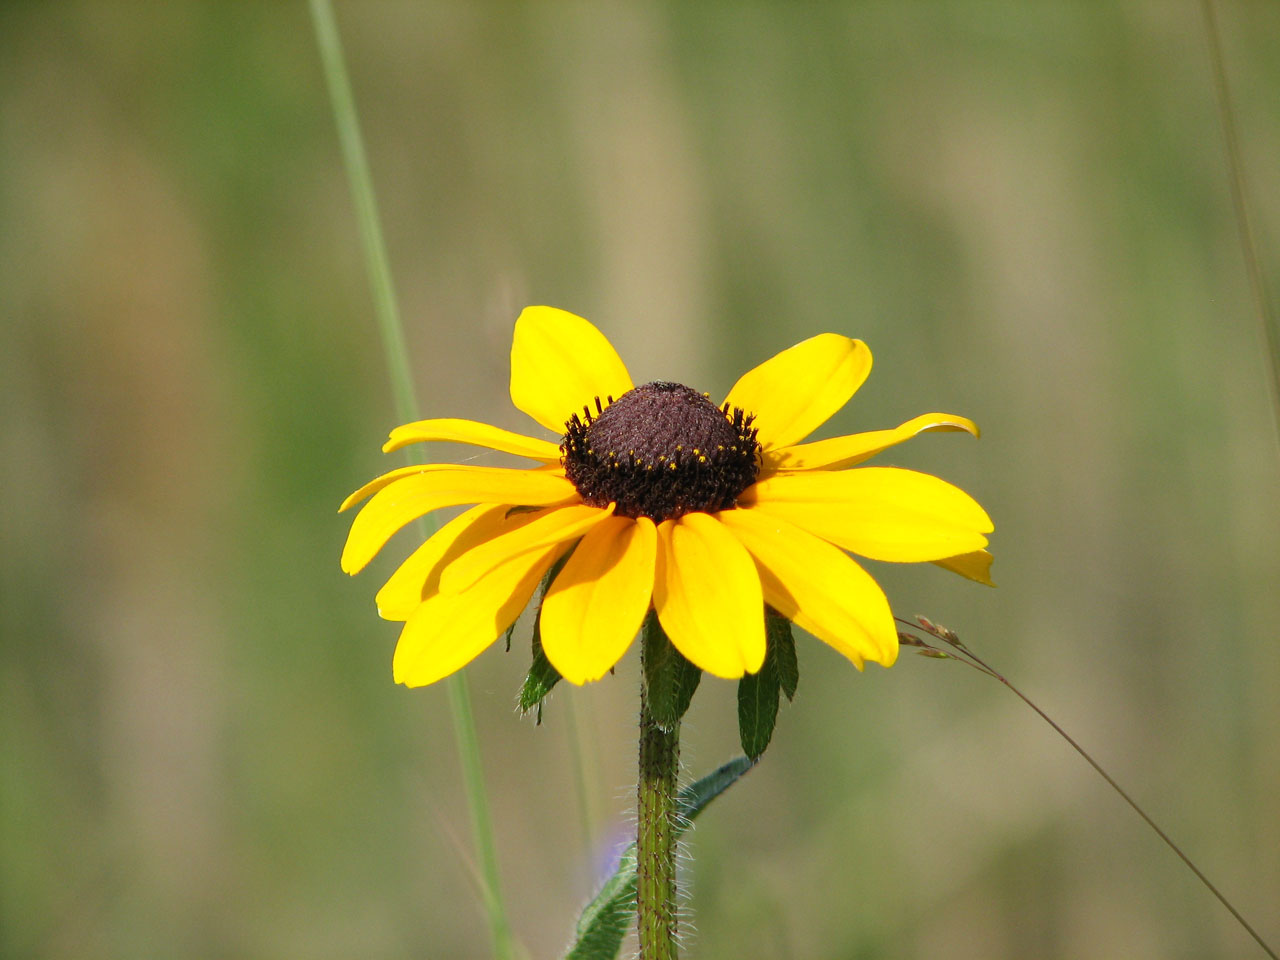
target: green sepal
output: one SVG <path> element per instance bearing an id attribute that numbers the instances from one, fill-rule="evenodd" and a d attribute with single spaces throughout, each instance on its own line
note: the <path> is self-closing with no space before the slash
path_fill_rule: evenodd
<path id="1" fill-rule="evenodd" d="M 645 661 L 645 681 L 649 712 L 660 728 L 668 732 L 675 728 L 687 710 L 701 679 L 702 671 L 690 662 L 670 643 L 655 614 L 650 612 L 643 625 L 650 655 Z"/>
<path id="2" fill-rule="evenodd" d="M 516 626 L 516 622 L 514 622 L 506 629 L 504 637 L 504 652 L 509 653 L 511 649 L 511 645 Z"/>
<path id="3" fill-rule="evenodd" d="M 766 624 L 769 655 L 775 660 L 778 679 L 782 691 L 790 702 L 794 700 L 798 684 L 798 661 L 791 622 L 771 608 L 766 609 Z"/>
<path id="4" fill-rule="evenodd" d="M 540 622 L 543 600 L 551 583 L 567 561 L 569 553 L 556 562 L 544 576 L 538 589 L 538 604 L 534 620 L 531 643 L 532 651 L 532 662 L 518 697 L 518 708 L 523 716 L 537 708 L 536 723 L 540 725 L 542 718 L 542 701 L 562 678 L 545 654 L 541 643 Z M 514 628 L 514 623 L 507 633 L 508 641 Z"/>
<path id="5" fill-rule="evenodd" d="M 547 658 L 541 644 L 539 624 L 540 615 L 535 621 L 532 643 L 533 660 L 519 695 L 518 708 L 523 715 L 536 708 L 536 723 L 540 725 L 542 717 L 542 701 L 562 678 L 560 674 Z"/>
<path id="6" fill-rule="evenodd" d="M 624 852 L 614 873 L 583 911 L 576 926 L 574 943 L 563 960 L 614 960 L 618 955 L 635 912 L 637 879 L 636 848 L 633 842 Z M 677 799 L 678 813 L 677 836 L 682 835 L 691 823 L 709 803 L 741 777 L 754 764 L 746 757 L 738 757 L 682 790 Z"/>
<path id="7" fill-rule="evenodd" d="M 744 675 L 738 683 L 738 708 L 740 740 L 744 753 L 752 760 L 758 760 L 769 744 L 775 727 L 780 698 L 780 682 L 774 645 L 768 647 L 764 662 L 757 673 Z"/>

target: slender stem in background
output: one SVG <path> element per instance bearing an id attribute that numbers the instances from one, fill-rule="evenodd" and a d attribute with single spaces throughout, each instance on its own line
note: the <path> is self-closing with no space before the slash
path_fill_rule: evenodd
<path id="1" fill-rule="evenodd" d="M 1037 705 L 1006 678 L 969 649 L 952 631 L 921 618 L 914 622 L 895 617 L 898 622 L 914 630 L 921 630 L 951 647 L 951 652 L 943 651 L 915 635 L 904 633 L 898 634 L 904 644 L 921 648 L 921 652 L 942 658 L 956 660 L 998 681 L 1026 704 L 1058 733 L 1146 823 L 1156 834 L 1183 862 L 1209 891 L 1231 914 L 1239 924 L 1273 960 L 1280 960 L 1272 949 L 1242 915 L 1171 838 L 1087 751 Z"/>
<path id="2" fill-rule="evenodd" d="M 1231 191 L 1239 240 L 1257 313 L 1269 357 L 1271 374 L 1270 388 L 1275 416 L 1275 428 L 1280 432 L 1280 333 L 1270 307 L 1257 252 L 1256 242 L 1250 218 L 1247 189 L 1220 33 L 1217 22 L 1213 0 L 1200 0 L 1220 119 L 1226 150 Z"/>
<path id="3" fill-rule="evenodd" d="M 679 724 L 664 732 L 649 711 L 644 665 L 651 655 L 650 642 L 652 636 L 663 637 L 660 633 L 644 629 L 642 633 L 641 702 L 638 789 L 637 870 L 637 921 L 641 960 L 676 960 L 678 955 L 676 939 L 676 891 L 675 860 L 677 828 L 676 787 L 678 768 Z"/>
<path id="4" fill-rule="evenodd" d="M 398 303 L 380 223 L 380 217 L 337 26 L 330 0 L 310 0 L 310 7 L 331 99 L 350 188 L 357 215 L 359 232 L 378 324 L 398 418 L 404 423 L 417 418 L 418 407 Z"/>
<path id="5" fill-rule="evenodd" d="M 418 409 L 402 323 L 380 223 L 378 209 L 331 0 L 310 0 L 310 9 L 327 82 L 354 204 L 375 308 L 399 422 L 418 420 Z M 462 764 L 473 833 L 483 880 L 483 894 L 496 957 L 507 960 L 513 956 L 513 941 L 502 897 L 492 817 L 490 813 L 468 683 L 464 672 L 457 672 L 447 680 L 456 743 Z M 419 528 L 428 536 L 435 524 L 422 520 Z"/>
<path id="6" fill-rule="evenodd" d="M 1239 239 L 1258 318 L 1267 348 L 1271 372 L 1270 386 L 1276 430 L 1280 435 L 1280 335 L 1265 287 L 1249 212 L 1248 196 L 1232 101 L 1225 64 L 1225 58 L 1213 0 L 1200 0 L 1215 89 L 1217 104 L 1227 157 L 1231 191 Z M 1157 833 L 1178 855 L 1273 960 L 1278 956 L 1200 871 L 1092 760 L 1064 732 L 1063 735 L 1143 817 Z M 1039 709 L 1027 701 L 1039 713 Z"/>

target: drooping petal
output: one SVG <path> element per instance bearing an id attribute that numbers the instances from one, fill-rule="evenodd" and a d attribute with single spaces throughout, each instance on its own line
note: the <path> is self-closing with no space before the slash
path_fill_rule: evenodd
<path id="1" fill-rule="evenodd" d="M 967 418 L 941 413 L 929 413 L 914 418 L 893 429 L 873 431 L 790 446 L 773 451 L 766 457 L 766 470 L 842 469 L 860 463 L 889 447 L 903 442 L 923 432 L 942 431 L 955 431 L 966 432 L 976 437 L 980 434 L 977 425 Z"/>
<path id="2" fill-rule="evenodd" d="M 402 630 L 393 659 L 393 675 L 396 682 L 415 687 L 432 683 L 455 672 L 468 664 L 513 623 L 527 604 L 540 579 L 565 547 L 558 545 L 539 552 L 531 552 L 512 557 L 468 590 L 458 594 L 437 593 L 418 605 Z"/>
<path id="3" fill-rule="evenodd" d="M 760 670 L 766 651 L 762 589 L 756 567 L 746 549 L 713 515 L 694 512 L 659 525 L 658 552 L 654 588 L 654 606 L 663 630 L 677 649 L 695 665 L 721 678 L 732 679 Z"/>
<path id="4" fill-rule="evenodd" d="M 548 658 L 564 678 L 578 685 L 599 679 L 619 661 L 638 632 L 648 610 L 653 591 L 657 542 L 656 526 L 648 518 L 609 517 L 584 536 L 543 599 L 540 626 L 542 647 Z"/>
<path id="5" fill-rule="evenodd" d="M 445 464 L 433 464 L 418 468 L 418 473 L 398 479 L 374 495 L 355 517 L 342 555 L 341 568 L 352 575 L 360 571 L 398 530 L 426 513 L 445 507 L 471 503 L 498 503 L 539 506 L 571 501 L 578 496 L 573 484 L 562 476 L 550 472 Z"/>
<path id="6" fill-rule="evenodd" d="M 389 439 L 383 446 L 383 452 L 389 453 L 416 442 L 439 441 L 463 443 L 480 446 L 549 463 L 559 463 L 561 455 L 558 446 L 550 441 L 525 436 L 484 423 L 470 420 L 446 418 L 423 420 L 396 427 L 391 431 Z"/>
<path id="7" fill-rule="evenodd" d="M 375 597 L 380 617 L 395 621 L 406 621 L 427 595 L 438 588 L 439 573 L 446 562 L 503 531 L 509 506 L 503 504 L 487 505 L 472 507 L 449 522 L 418 547 L 392 575 Z"/>
<path id="8" fill-rule="evenodd" d="M 792 621 L 842 653 L 861 669 L 864 659 L 891 666 L 898 654 L 897 633 L 888 601 L 872 577 L 841 550 L 787 522 L 752 510 L 734 509 L 720 512 L 717 517 L 746 547 L 759 567 L 765 602 Z"/>
<path id="9" fill-rule="evenodd" d="M 729 392 L 726 402 L 756 415 L 759 441 L 765 450 L 797 443 L 818 427 L 843 406 L 866 379 L 872 364 L 871 352 L 862 341 L 828 333 L 813 337 L 785 350 L 743 375 Z"/>
<path id="10" fill-rule="evenodd" d="M 427 472 L 427 465 L 411 465 L 392 470 L 377 477 L 359 488 L 347 497 L 339 507 L 339 513 L 344 512 L 356 504 L 400 479 Z"/>
<path id="11" fill-rule="evenodd" d="M 538 518 L 490 540 L 461 555 L 444 569 L 440 578 L 440 592 L 458 593 L 468 589 L 510 558 L 519 554 L 542 551 L 551 546 L 579 539 L 594 527 L 605 521 L 613 513 L 613 503 L 604 509 L 579 503 L 549 511 Z"/>
<path id="12" fill-rule="evenodd" d="M 516 322 L 511 353 L 511 398 L 515 406 L 554 433 L 564 434 L 566 420 L 598 397 L 603 402 L 610 396 L 617 398 L 633 387 L 629 373 L 615 350 L 601 332 L 585 319 L 559 309 L 545 306 L 525 308 Z"/>
<path id="13" fill-rule="evenodd" d="M 915 471 L 886 467 L 866 467 L 840 471 L 813 471 L 780 473 L 754 484 L 739 499 L 739 505 L 788 521 L 847 550 L 872 559 L 901 562 L 935 561 L 984 548 L 993 526 L 984 509 L 964 491 L 936 477 Z"/>
<path id="14" fill-rule="evenodd" d="M 992 554 L 985 550 L 980 550 L 935 561 L 936 565 L 982 584 L 995 587 L 990 575 L 990 570 L 993 560 Z"/>

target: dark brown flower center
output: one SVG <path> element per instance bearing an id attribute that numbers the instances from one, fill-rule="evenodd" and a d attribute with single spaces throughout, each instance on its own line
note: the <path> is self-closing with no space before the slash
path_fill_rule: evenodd
<path id="1" fill-rule="evenodd" d="M 568 420 L 560 451 L 567 476 L 587 504 L 602 507 L 616 502 L 616 514 L 631 517 L 646 516 L 657 522 L 697 511 L 712 512 L 732 507 L 740 494 L 755 481 L 759 468 L 759 448 L 752 416 L 737 408 L 717 408 L 706 396 L 680 384 L 657 381 L 636 387 L 604 406 L 596 397 L 594 414 L 588 406 Z"/>

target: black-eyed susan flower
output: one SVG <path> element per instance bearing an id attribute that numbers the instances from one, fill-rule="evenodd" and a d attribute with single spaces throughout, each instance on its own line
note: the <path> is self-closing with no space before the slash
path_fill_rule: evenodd
<path id="1" fill-rule="evenodd" d="M 899 652 L 897 633 L 884 591 L 850 554 L 882 561 L 933 562 L 985 583 L 991 520 L 968 494 L 939 478 L 908 469 L 857 465 L 922 431 L 978 431 L 967 418 L 931 412 L 888 430 L 802 442 L 850 399 L 871 371 L 871 352 L 861 341 L 828 332 L 798 343 L 740 377 L 720 406 L 686 385 L 659 381 L 636 386 L 609 341 L 590 322 L 557 308 L 528 307 L 515 322 L 509 393 L 515 406 L 559 437 L 558 442 L 521 435 L 471 420 L 429 419 L 397 427 L 383 449 L 388 452 L 422 441 L 455 441 L 526 457 L 538 464 L 530 470 L 437 463 L 392 470 L 351 494 L 342 510 L 370 497 L 353 520 L 341 567 L 354 575 L 403 527 L 437 508 L 474 504 L 419 546 L 376 595 L 381 616 L 404 623 L 392 664 L 397 683 L 427 685 L 464 667 L 513 624 L 548 571 L 558 566 L 540 613 L 542 650 L 561 675 L 577 685 L 601 678 L 621 659 L 651 609 L 674 646 L 695 666 L 726 679 L 757 672 L 766 658 L 765 605 L 837 649 L 860 668 L 866 660 L 890 666 Z"/>

